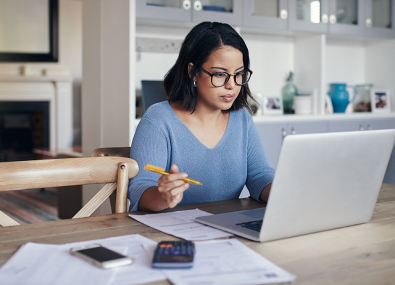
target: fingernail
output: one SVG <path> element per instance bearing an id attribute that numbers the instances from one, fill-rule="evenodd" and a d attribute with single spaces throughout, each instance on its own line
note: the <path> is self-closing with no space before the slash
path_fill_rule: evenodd
<path id="1" fill-rule="evenodd" d="M 189 184 L 190 183 L 186 183 L 184 187 L 187 188 L 188 188 Z"/>
<path id="2" fill-rule="evenodd" d="M 183 173 L 182 176 L 182 178 L 186 178 L 188 175 L 185 173 Z"/>

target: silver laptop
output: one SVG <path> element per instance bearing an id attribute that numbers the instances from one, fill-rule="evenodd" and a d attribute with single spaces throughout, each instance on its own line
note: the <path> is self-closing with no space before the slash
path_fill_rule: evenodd
<path id="1" fill-rule="evenodd" d="M 267 207 L 258 209 L 220 214 L 196 218 L 197 222 L 221 229 L 252 240 L 263 242 L 353 225 L 368 222 L 371 218 L 388 163 L 395 141 L 395 130 L 315 134 L 287 136 L 284 140 Z"/>

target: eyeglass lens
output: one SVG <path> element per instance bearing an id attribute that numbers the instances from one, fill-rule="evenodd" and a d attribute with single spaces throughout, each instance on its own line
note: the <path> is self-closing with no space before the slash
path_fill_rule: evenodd
<path id="1" fill-rule="evenodd" d="M 245 70 L 240 72 L 239 72 L 235 75 L 231 75 L 227 73 L 221 72 L 217 72 L 212 75 L 212 84 L 215 86 L 219 87 L 225 85 L 228 81 L 230 77 L 230 76 L 234 76 L 235 81 L 237 85 L 242 85 L 246 84 L 249 80 L 251 75 L 251 71 Z"/>

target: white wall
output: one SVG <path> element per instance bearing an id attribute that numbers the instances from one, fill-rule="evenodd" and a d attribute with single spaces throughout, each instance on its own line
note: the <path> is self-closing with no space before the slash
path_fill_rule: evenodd
<path id="1" fill-rule="evenodd" d="M 59 62 L 55 63 L 0 63 L 0 74 L 19 75 L 21 66 L 26 65 L 30 75 L 41 75 L 43 69 L 47 69 L 50 74 L 58 75 L 63 74 L 70 74 L 73 78 L 73 103 L 74 145 L 81 145 L 81 87 L 82 65 L 82 2 L 73 0 L 59 0 Z"/>
<path id="2" fill-rule="evenodd" d="M 329 83 L 345 83 L 353 85 L 369 83 L 371 82 L 366 82 L 365 76 L 366 64 L 365 66 L 366 58 L 366 45 L 364 41 L 358 40 L 348 40 L 346 39 L 338 40 L 327 38 L 326 53 L 326 81 L 327 89 Z"/>
<path id="3" fill-rule="evenodd" d="M 369 42 L 367 45 L 366 54 L 366 80 L 375 84 L 375 88 L 384 89 L 390 89 L 390 101 L 391 111 L 394 112 L 395 110 L 395 39 L 382 41 L 378 40 Z"/>
<path id="4" fill-rule="evenodd" d="M 285 80 L 289 72 L 290 71 L 294 71 L 294 43 L 292 37 L 284 36 L 258 35 L 243 34 L 243 31 L 241 34 L 246 43 L 250 53 L 250 67 L 253 72 L 249 85 L 252 92 L 259 92 L 264 96 L 281 97 L 281 89 L 285 84 Z"/>
<path id="5" fill-rule="evenodd" d="M 134 114 L 134 109 L 130 109 L 129 102 L 134 100 L 134 80 L 132 84 L 130 79 L 134 76 L 134 61 L 128 61 L 135 56 L 134 49 L 134 40 L 135 4 L 133 0 L 128 1 L 122 0 L 83 0 L 83 65 L 82 106 L 82 144 L 83 156 L 89 157 L 96 148 L 111 147 L 124 147 L 130 144 L 129 116 Z M 83 185 L 83 203 L 88 202 L 97 192 L 101 188 L 96 185 Z M 94 214 L 103 214 L 110 213 L 109 203 L 105 202 Z"/>
<path id="6" fill-rule="evenodd" d="M 249 34 L 240 34 L 245 41 L 250 52 L 251 70 L 253 70 L 253 75 L 250 81 L 250 89 L 254 92 L 259 92 L 265 96 L 281 96 L 281 89 L 285 83 L 285 78 L 289 71 L 293 70 L 293 50 L 294 46 L 292 37 Z M 141 89 L 141 80 L 162 80 L 167 72 L 174 65 L 179 53 L 161 53 L 137 52 L 136 61 L 136 75 L 135 79 L 136 89 Z M 150 29 L 146 27 L 136 26 L 136 36 L 148 38 L 167 38 L 181 40 L 188 34 L 190 28 L 178 29 L 163 29 L 159 27 L 156 29 Z"/>

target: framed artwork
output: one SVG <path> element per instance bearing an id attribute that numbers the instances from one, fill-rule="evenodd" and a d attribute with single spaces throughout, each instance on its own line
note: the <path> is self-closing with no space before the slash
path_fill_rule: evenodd
<path id="1" fill-rule="evenodd" d="M 374 88 L 371 92 L 372 112 L 375 113 L 388 113 L 391 111 L 390 106 L 390 95 L 389 90 L 375 89 Z"/>
<path id="2" fill-rule="evenodd" d="M 58 62 L 58 42 L 59 0 L 9 0 L 7 1 L 0 1 L 0 62 Z"/>
<path id="3" fill-rule="evenodd" d="M 263 102 L 262 107 L 263 115 L 281 115 L 283 114 L 283 110 L 282 99 L 279 97 L 263 97 Z"/>

